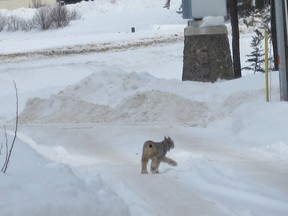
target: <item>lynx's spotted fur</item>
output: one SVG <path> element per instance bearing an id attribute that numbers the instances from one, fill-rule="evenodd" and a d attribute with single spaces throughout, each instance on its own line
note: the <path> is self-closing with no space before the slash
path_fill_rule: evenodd
<path id="1" fill-rule="evenodd" d="M 177 162 L 167 157 L 166 158 L 166 154 L 169 150 L 174 148 L 174 141 L 169 137 L 164 137 L 164 139 L 162 142 L 146 141 L 143 146 L 143 150 L 141 162 L 142 168 L 141 173 L 144 174 L 148 173 L 147 168 L 147 164 L 150 159 L 151 159 L 151 166 L 150 171 L 153 173 L 159 173 L 159 166 L 161 162 L 165 162 L 173 166 L 177 166 Z"/>

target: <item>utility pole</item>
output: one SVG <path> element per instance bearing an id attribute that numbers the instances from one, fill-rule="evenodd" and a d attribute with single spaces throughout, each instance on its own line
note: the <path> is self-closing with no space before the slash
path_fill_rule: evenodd
<path id="1" fill-rule="evenodd" d="M 286 4 L 283 4 L 283 0 L 276 0 L 274 1 L 275 5 L 275 15 L 276 21 L 277 41 L 278 52 L 279 70 L 279 74 L 280 94 L 280 100 L 284 101 L 288 101 L 288 93 L 287 84 L 288 86 L 287 77 L 288 77 L 287 70 L 287 28 L 285 24 L 286 22 L 287 14 L 284 12 L 288 10 L 285 8 Z"/>

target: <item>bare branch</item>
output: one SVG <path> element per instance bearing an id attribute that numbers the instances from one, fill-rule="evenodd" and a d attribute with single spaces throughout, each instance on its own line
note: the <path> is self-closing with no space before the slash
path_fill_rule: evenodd
<path id="1" fill-rule="evenodd" d="M 8 148 L 9 150 L 8 145 L 8 139 L 5 125 L 4 127 L 4 131 L 5 141 L 5 160 L 2 168 L 1 171 L 2 172 L 4 171 L 6 164 L 7 159 L 8 161 L 8 152 L 9 154 Z"/>
<path id="2" fill-rule="evenodd" d="M 6 153 L 6 158 L 3 166 L 1 170 L 1 172 L 5 173 L 8 167 L 8 165 L 10 161 L 10 159 L 14 146 L 17 136 L 18 126 L 18 122 L 19 116 L 18 112 L 19 108 L 18 99 L 18 92 L 17 87 L 15 81 L 13 81 L 15 90 L 16 98 L 16 117 L 15 128 L 13 140 L 11 146 L 9 150 L 9 152 L 10 153 Z M 7 152 L 8 152 L 8 141 L 7 137 L 6 128 L 5 129 L 6 146 Z"/>

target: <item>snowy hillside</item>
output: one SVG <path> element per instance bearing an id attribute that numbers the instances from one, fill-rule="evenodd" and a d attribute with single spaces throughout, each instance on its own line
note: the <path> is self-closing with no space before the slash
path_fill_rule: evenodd
<path id="1" fill-rule="evenodd" d="M 288 212 L 288 137 L 286 126 L 288 119 L 288 103 L 280 102 L 278 72 L 273 72 L 269 75 L 271 87 L 271 103 L 265 101 L 265 78 L 263 74 L 250 74 L 246 70 L 244 78 L 228 81 L 222 80 L 215 83 L 181 82 L 183 57 L 183 33 L 186 23 L 176 11 L 180 5 L 180 0 L 171 1 L 171 10 L 163 9 L 164 0 L 142 0 L 98 0 L 93 2 L 84 2 L 70 6 L 84 13 L 81 20 L 74 21 L 68 27 L 57 30 L 22 32 L 0 32 L 0 123 L 7 126 L 9 144 L 13 138 L 15 115 L 15 91 L 13 87 L 13 79 L 16 83 L 19 96 L 19 122 L 18 135 L 7 173 L 0 173 L 0 216 L 37 215 L 53 216 L 77 215 L 170 216 L 174 215 L 221 216 L 286 216 Z M 141 174 L 141 163 L 142 145 L 147 140 L 161 141 L 164 136 L 171 136 L 176 146 L 166 155 L 177 161 L 178 167 L 161 164 L 159 174 Z M 241 50 L 243 66 L 250 49 L 251 31 L 246 30 L 241 36 Z M 6 138 L 3 130 L 0 134 L 0 166 L 6 157 Z M 0 10 L 1 14 L 15 14 L 21 16 L 31 16 L 34 10 L 22 8 L 14 11 Z M 131 34 L 131 27 L 135 27 L 136 32 Z"/>

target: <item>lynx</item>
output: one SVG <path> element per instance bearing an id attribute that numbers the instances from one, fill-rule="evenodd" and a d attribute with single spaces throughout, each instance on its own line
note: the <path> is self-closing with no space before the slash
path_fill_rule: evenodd
<path id="1" fill-rule="evenodd" d="M 148 173 L 147 168 L 147 164 L 150 159 L 151 159 L 151 166 L 150 171 L 153 173 L 159 173 L 159 166 L 161 162 L 165 162 L 173 166 L 177 166 L 177 162 L 167 157 L 166 158 L 166 154 L 169 150 L 174 148 L 174 141 L 169 137 L 164 137 L 164 139 L 162 142 L 146 141 L 143 146 L 143 150 L 141 162 L 142 168 L 141 173 L 144 174 Z"/>

